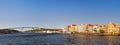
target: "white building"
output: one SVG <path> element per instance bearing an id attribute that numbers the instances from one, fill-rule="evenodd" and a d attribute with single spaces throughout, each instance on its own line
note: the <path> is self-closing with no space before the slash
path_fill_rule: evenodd
<path id="1" fill-rule="evenodd" d="M 93 32 L 99 32 L 100 29 L 100 25 L 94 25 L 93 28 Z"/>
<path id="2" fill-rule="evenodd" d="M 76 31 L 81 32 L 85 32 L 86 28 L 86 24 L 81 24 L 77 26 L 77 27 L 78 30 Z"/>

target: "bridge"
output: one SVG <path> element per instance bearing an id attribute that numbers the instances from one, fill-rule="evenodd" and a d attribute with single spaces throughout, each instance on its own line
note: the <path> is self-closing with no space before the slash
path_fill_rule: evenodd
<path id="1" fill-rule="evenodd" d="M 51 33 L 62 33 L 62 29 L 53 29 L 41 28 L 42 32 Z"/>
<path id="2" fill-rule="evenodd" d="M 31 30 L 40 29 L 39 27 L 16 27 L 12 28 L 6 28 L 9 29 L 14 30 L 25 31 L 27 28 L 27 30 Z"/>
<path id="3" fill-rule="evenodd" d="M 45 28 L 33 27 L 16 27 L 14 28 L 8 28 L 6 29 L 16 30 L 24 32 L 24 31 L 29 32 L 34 32 L 47 33 L 61 33 L 62 31 L 62 29 L 55 29 Z"/>

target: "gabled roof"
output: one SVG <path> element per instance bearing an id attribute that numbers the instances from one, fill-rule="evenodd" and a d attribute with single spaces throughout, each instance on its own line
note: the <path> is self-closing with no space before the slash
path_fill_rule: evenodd
<path id="1" fill-rule="evenodd" d="M 119 25 L 116 24 L 111 22 L 108 24 L 111 24 L 115 26 L 115 27 Z"/>

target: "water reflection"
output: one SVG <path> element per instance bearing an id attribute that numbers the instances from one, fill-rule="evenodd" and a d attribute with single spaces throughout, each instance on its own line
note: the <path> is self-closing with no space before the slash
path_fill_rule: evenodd
<path id="1" fill-rule="evenodd" d="M 119 45 L 120 43 L 120 37 L 118 36 L 99 36 L 85 35 L 74 34 L 72 35 L 67 36 L 67 38 L 65 38 L 65 40 L 66 44 L 73 45 Z"/>
<path id="2" fill-rule="evenodd" d="M 86 35 L 72 34 L 42 34 L 28 33 L 21 33 L 19 34 L 6 34 L 0 35 L 0 45 L 120 45 L 120 36 L 98 36 Z"/>
<path id="3" fill-rule="evenodd" d="M 117 36 L 104 36 L 104 37 L 106 40 L 108 44 L 109 45 L 116 45 L 120 44 L 119 41 L 119 37 Z"/>

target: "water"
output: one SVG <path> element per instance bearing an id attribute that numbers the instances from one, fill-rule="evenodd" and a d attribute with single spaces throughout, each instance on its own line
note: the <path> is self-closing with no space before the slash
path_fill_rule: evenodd
<path id="1" fill-rule="evenodd" d="M 0 34 L 0 45 L 120 45 L 120 36 L 94 36 L 86 35 L 72 34 L 73 35 L 65 34 L 47 34 L 33 33 L 19 33 L 15 34 Z"/>

